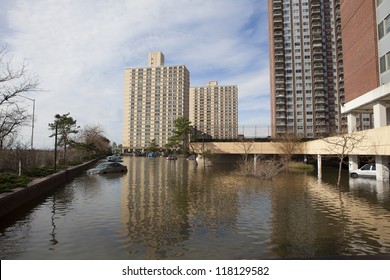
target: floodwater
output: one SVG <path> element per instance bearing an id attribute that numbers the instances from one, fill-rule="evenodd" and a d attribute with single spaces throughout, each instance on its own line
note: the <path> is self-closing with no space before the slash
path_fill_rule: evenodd
<path id="1" fill-rule="evenodd" d="M 337 169 L 324 170 L 323 179 L 318 181 L 316 172 L 298 171 L 282 173 L 271 181 L 243 177 L 236 174 L 234 165 L 216 165 L 212 167 L 196 166 L 194 162 L 181 159 L 170 161 L 163 158 L 148 159 L 128 157 L 124 162 L 130 171 L 124 175 L 83 175 L 55 192 L 0 221 L 0 259 L 67 259 L 72 260 L 91 259 L 247 259 L 346 258 L 350 257 L 390 259 L 390 195 L 389 184 L 378 182 L 374 179 L 348 179 L 347 173 L 340 189 L 335 187 Z"/>

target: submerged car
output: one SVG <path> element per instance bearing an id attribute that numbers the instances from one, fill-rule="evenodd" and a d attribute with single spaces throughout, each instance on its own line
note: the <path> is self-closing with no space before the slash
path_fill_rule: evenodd
<path id="1" fill-rule="evenodd" d="M 195 160 L 196 159 L 196 155 L 192 154 L 194 155 L 189 155 L 187 158 L 187 160 Z"/>
<path id="2" fill-rule="evenodd" d="M 371 164 L 366 164 L 361 167 L 361 168 L 354 170 L 350 171 L 350 176 L 354 178 L 363 177 L 375 177 L 376 175 L 376 167 L 375 163 L 369 163 Z"/>
<path id="3" fill-rule="evenodd" d="M 177 157 L 174 155 L 168 155 L 167 158 L 167 160 L 177 160 Z"/>
<path id="4" fill-rule="evenodd" d="M 118 155 L 113 155 L 108 157 L 107 156 L 107 161 L 112 162 L 123 162 L 122 157 Z"/>
<path id="5" fill-rule="evenodd" d="M 87 171 L 87 174 L 91 175 L 92 174 L 98 174 L 117 173 L 123 173 L 127 172 L 127 168 L 126 166 L 116 162 L 106 162 L 98 165 L 94 168 Z"/>

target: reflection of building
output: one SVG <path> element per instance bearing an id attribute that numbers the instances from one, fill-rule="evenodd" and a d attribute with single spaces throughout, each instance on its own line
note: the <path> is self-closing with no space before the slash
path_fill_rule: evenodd
<path id="1" fill-rule="evenodd" d="M 149 53 L 148 63 L 148 67 L 138 68 L 127 68 L 125 71 L 125 79 L 124 102 L 122 144 L 124 150 L 135 149 L 143 149 L 149 145 L 153 139 L 158 146 L 163 147 L 168 141 L 174 121 L 177 117 L 183 117 L 188 118 L 189 110 L 189 72 L 184 65 L 170 66 L 164 66 L 164 55 L 160 52 Z"/>
<path id="2" fill-rule="evenodd" d="M 288 191 L 284 182 L 279 183 L 277 177 L 274 181 L 272 196 L 272 219 L 273 223 L 272 230 L 272 242 L 277 245 L 273 247 L 273 253 L 280 258 L 291 258 L 332 257 L 356 255 L 373 255 L 388 254 L 390 237 L 388 213 L 386 199 L 389 194 L 389 184 L 384 185 L 380 182 L 370 181 L 376 186 L 369 186 L 355 179 L 350 192 L 345 192 L 310 175 L 303 177 L 301 173 L 297 176 L 292 173 L 288 178 L 289 184 Z M 381 206 L 378 202 L 381 198 L 385 200 Z M 368 191 L 371 187 L 375 190 Z M 371 198 L 375 202 L 370 202 Z"/>
<path id="3" fill-rule="evenodd" d="M 217 235 L 225 232 L 226 228 L 220 228 L 220 225 L 233 227 L 236 222 L 237 212 L 237 200 L 236 191 L 217 187 L 226 183 L 220 181 L 226 179 L 222 176 L 207 176 L 191 162 L 181 161 L 168 161 L 163 158 L 149 159 L 141 157 L 125 157 L 125 163 L 128 167 L 129 171 L 122 183 L 121 219 L 124 226 L 121 234 L 129 239 L 129 251 L 133 252 L 135 257 L 140 257 L 149 259 L 170 258 L 179 258 L 185 255 L 185 243 L 192 239 L 200 238 L 203 234 L 212 235 Z"/>
<path id="4" fill-rule="evenodd" d="M 238 136 L 238 91 L 237 86 L 221 86 L 215 81 L 206 83 L 208 84 L 204 87 L 190 87 L 190 112 L 189 119 L 191 123 L 196 129 L 198 134 L 196 138 L 200 138 L 205 134 L 214 139 L 236 139 Z"/>
<path id="5" fill-rule="evenodd" d="M 272 136 L 288 133 L 292 133 L 301 137 L 316 137 L 336 131 L 343 125 L 340 108 L 344 98 L 344 92 L 341 41 L 340 16 L 339 12 L 340 6 L 340 0 L 269 0 L 270 71 L 271 89 L 271 124 Z"/>

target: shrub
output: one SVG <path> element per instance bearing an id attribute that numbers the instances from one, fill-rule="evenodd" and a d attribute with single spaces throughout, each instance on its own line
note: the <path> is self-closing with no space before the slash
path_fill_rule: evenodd
<path id="1" fill-rule="evenodd" d="M 289 168 L 296 169 L 312 171 L 314 171 L 314 166 L 310 164 L 303 163 L 297 162 L 290 162 L 288 165 Z"/>
<path id="2" fill-rule="evenodd" d="M 18 176 L 17 174 L 8 172 L 3 172 L 5 173 L 0 173 L 0 193 L 7 192 L 8 192 L 15 188 L 20 187 L 26 187 L 26 186 L 31 180 L 31 179 L 25 176 Z"/>
<path id="3" fill-rule="evenodd" d="M 52 168 L 32 168 L 34 169 L 30 169 L 26 170 L 23 172 L 25 176 L 30 177 L 45 177 L 50 175 L 54 173 L 54 169 Z"/>

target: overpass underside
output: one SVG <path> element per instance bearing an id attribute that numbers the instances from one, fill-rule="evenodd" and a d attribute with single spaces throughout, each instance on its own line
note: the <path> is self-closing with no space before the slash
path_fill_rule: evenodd
<path id="1" fill-rule="evenodd" d="M 280 155 L 284 154 L 297 155 L 317 155 L 320 161 L 322 156 L 338 156 L 343 154 L 351 158 L 362 156 L 374 156 L 381 159 L 379 171 L 377 170 L 377 179 L 389 179 L 388 157 L 390 154 L 390 126 L 351 133 L 338 136 L 304 142 L 253 142 L 249 141 L 235 142 L 203 142 L 190 143 L 195 153 L 201 153 L 207 151 L 216 155 L 242 155 L 246 154 L 251 155 Z M 354 160 L 355 164 L 350 165 L 350 169 L 357 169 L 357 160 Z"/>

